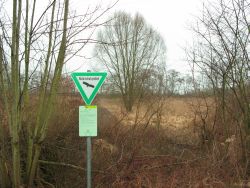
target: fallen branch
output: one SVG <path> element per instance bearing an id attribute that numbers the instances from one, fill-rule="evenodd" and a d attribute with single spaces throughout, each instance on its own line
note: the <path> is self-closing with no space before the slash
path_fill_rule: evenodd
<path id="1" fill-rule="evenodd" d="M 52 165 L 61 166 L 68 167 L 78 170 L 82 171 L 86 171 L 86 169 L 79 166 L 74 165 L 66 163 L 61 162 L 47 161 L 43 160 L 39 160 L 39 163 L 44 164 Z M 105 172 L 98 170 L 92 170 L 92 172 L 103 173 Z"/>
<path id="2" fill-rule="evenodd" d="M 135 171 L 139 171 L 144 170 L 142 171 L 146 170 L 149 170 L 161 168 L 164 168 L 172 166 L 187 164 L 195 162 L 203 158 L 201 157 L 202 158 L 198 158 L 191 160 L 179 162 L 168 164 L 153 166 L 146 168 L 137 170 Z"/>

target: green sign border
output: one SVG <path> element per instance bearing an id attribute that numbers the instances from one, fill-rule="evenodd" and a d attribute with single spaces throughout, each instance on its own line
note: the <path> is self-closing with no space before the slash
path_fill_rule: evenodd
<path id="1" fill-rule="evenodd" d="M 102 85 L 104 82 L 106 78 L 107 74 L 106 72 L 75 72 L 71 74 L 71 78 L 72 78 L 82 97 L 86 104 L 89 105 L 91 104 L 97 93 L 99 89 Z M 93 91 L 89 98 L 88 98 L 80 84 L 78 78 L 77 80 L 77 76 L 101 76 L 101 77 L 99 81 Z"/>

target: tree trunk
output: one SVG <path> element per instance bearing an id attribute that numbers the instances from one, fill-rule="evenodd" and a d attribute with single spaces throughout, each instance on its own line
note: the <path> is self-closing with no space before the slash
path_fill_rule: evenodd
<path id="1" fill-rule="evenodd" d="M 4 136 L 3 127 L 0 121 L 0 186 L 2 188 L 6 188 L 10 187 L 7 171 L 5 163 L 6 165 L 6 162 L 4 152 L 5 152 L 4 149 Z M 0 120 L 2 119 L 1 114 L 0 115 Z"/>
<path id="2" fill-rule="evenodd" d="M 38 164 L 39 159 L 41 150 L 41 146 L 46 136 L 47 131 L 48 127 L 48 121 L 52 112 L 53 104 L 52 104 L 55 99 L 56 92 L 58 87 L 58 84 L 60 80 L 62 69 L 64 62 L 66 49 L 67 37 L 67 26 L 68 14 L 69 0 L 65 0 L 64 16 L 63 31 L 62 39 L 58 55 L 55 69 L 51 85 L 50 92 L 50 93 L 47 100 L 43 101 L 46 104 L 41 106 L 41 110 L 39 114 L 38 115 L 38 119 L 35 132 L 33 139 L 33 151 L 32 162 L 30 167 L 30 171 L 28 179 L 28 187 L 32 188 L 36 173 L 37 172 Z"/>

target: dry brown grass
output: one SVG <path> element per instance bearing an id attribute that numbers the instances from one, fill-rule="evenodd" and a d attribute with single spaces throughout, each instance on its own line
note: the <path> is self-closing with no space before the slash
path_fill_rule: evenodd
<path id="1" fill-rule="evenodd" d="M 126 113 L 119 98 L 113 98 L 98 97 L 93 103 L 98 105 L 98 137 L 93 138 L 93 157 L 92 161 L 93 167 L 93 187 L 99 187 L 103 188 L 114 187 L 124 188 L 145 187 L 153 188 L 184 187 L 229 187 L 239 181 L 239 177 L 235 169 L 236 164 L 230 163 L 230 159 L 226 157 L 222 158 L 217 157 L 216 153 L 219 149 L 215 144 L 213 147 L 213 152 L 209 153 L 201 147 L 198 136 L 194 129 L 194 104 L 197 104 L 197 100 L 193 98 L 166 98 L 161 112 L 160 123 L 157 114 L 149 101 L 146 103 L 141 104 L 130 113 Z M 60 188 L 76 188 L 85 187 L 86 183 L 85 175 L 86 157 L 85 159 L 86 147 L 85 138 L 78 137 L 78 106 L 84 104 L 79 96 L 59 96 L 55 104 L 55 109 L 50 121 L 50 125 L 48 135 L 42 150 L 41 160 L 58 163 L 57 165 L 50 163 L 41 163 L 38 172 L 41 182 L 40 187 L 50 187 L 46 182 Z M 32 117 L 32 106 L 27 111 Z M 209 105 L 213 106 L 213 101 L 210 100 Z M 34 98 L 34 105 L 36 105 Z M 148 117 L 153 114 L 151 118 Z"/>
<path id="2" fill-rule="evenodd" d="M 175 140 L 175 141 L 188 143 L 191 144 L 197 143 L 197 135 L 194 130 L 194 111 L 193 107 L 198 103 L 196 98 L 176 98 L 172 97 L 164 99 L 163 103 L 164 103 L 162 114 L 161 122 L 161 126 L 168 136 Z M 113 99 L 109 98 L 100 98 L 97 103 L 100 106 L 107 109 L 119 119 L 122 119 L 125 113 L 125 109 L 121 107 L 122 101 L 118 98 Z M 134 124 L 136 117 L 136 107 L 134 107 L 133 111 L 127 114 L 127 116 L 123 118 L 122 122 L 124 125 L 128 125 L 132 126 Z M 143 104 L 140 108 L 140 117 L 138 117 L 139 121 L 143 121 L 144 115 L 147 110 L 147 105 Z M 157 118 L 155 115 L 150 122 L 153 127 L 157 123 Z"/>

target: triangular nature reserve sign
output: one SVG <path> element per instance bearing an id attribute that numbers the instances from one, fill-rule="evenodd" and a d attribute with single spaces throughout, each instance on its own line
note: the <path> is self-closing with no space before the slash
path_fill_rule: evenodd
<path id="1" fill-rule="evenodd" d="M 89 106 L 95 97 L 99 89 L 105 81 L 107 74 L 106 72 L 74 72 L 76 73 L 72 73 L 71 76 L 82 97 L 86 104 Z"/>

